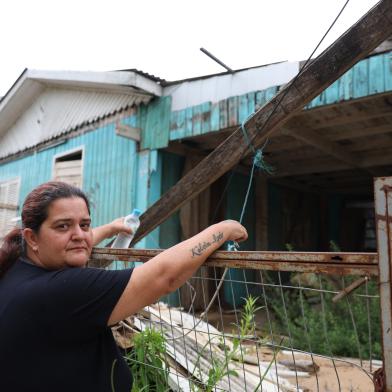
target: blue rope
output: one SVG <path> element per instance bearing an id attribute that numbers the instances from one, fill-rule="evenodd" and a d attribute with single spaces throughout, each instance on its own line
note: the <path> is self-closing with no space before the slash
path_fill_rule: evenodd
<path id="1" fill-rule="evenodd" d="M 267 139 L 263 146 L 259 149 L 256 150 L 253 144 L 250 139 L 245 127 L 245 123 L 253 116 L 253 114 L 250 116 L 242 122 L 241 127 L 244 137 L 248 145 L 254 154 L 253 165 L 264 171 L 269 174 L 273 174 L 274 170 L 272 166 L 265 162 L 263 153 L 264 149 L 268 143 L 269 140 Z M 253 166 L 252 168 L 253 171 Z"/>
<path id="2" fill-rule="evenodd" d="M 259 169 L 264 171 L 268 174 L 273 174 L 274 170 L 272 166 L 265 162 L 264 158 L 263 151 L 268 142 L 268 138 L 261 148 L 256 150 L 249 137 L 245 128 L 245 122 L 249 119 L 247 119 L 242 122 L 241 127 L 244 137 L 247 142 L 248 146 L 250 147 L 254 154 L 253 162 L 251 170 L 250 177 L 240 217 L 239 222 L 242 223 L 250 192 L 253 180 L 254 172 L 256 167 Z M 238 251 L 239 247 L 238 243 L 234 241 L 229 241 L 227 247 L 227 251 Z"/>

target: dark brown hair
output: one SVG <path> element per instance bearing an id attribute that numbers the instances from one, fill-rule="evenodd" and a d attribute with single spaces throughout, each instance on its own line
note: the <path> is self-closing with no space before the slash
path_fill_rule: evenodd
<path id="1" fill-rule="evenodd" d="M 0 249 L 0 279 L 15 262 L 18 258 L 24 254 L 24 242 L 22 234 L 24 228 L 29 228 L 38 233 L 42 224 L 47 218 L 48 209 L 55 200 L 63 198 L 81 197 L 86 203 L 87 208 L 90 214 L 90 208 L 88 199 L 84 192 L 78 188 L 69 184 L 62 182 L 51 181 L 40 185 L 28 194 L 24 202 L 21 215 L 22 223 L 22 227 L 13 229 L 5 236 L 3 245 Z"/>

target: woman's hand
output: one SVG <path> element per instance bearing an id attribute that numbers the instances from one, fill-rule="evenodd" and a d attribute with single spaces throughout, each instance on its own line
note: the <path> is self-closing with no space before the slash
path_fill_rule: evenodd
<path id="1" fill-rule="evenodd" d="M 121 232 L 124 232 L 128 234 L 132 234 L 132 230 L 128 226 L 124 225 L 124 218 L 120 217 L 107 224 L 100 226 L 96 228 L 92 229 L 93 237 L 93 246 L 95 246 L 105 239 L 111 238 Z"/>
<path id="2" fill-rule="evenodd" d="M 130 228 L 124 224 L 124 217 L 121 217 L 114 220 L 106 225 L 108 230 L 109 235 L 106 237 L 109 238 L 118 234 L 118 233 L 123 232 L 127 234 L 132 234 L 132 232 L 131 228 Z"/>
<path id="3" fill-rule="evenodd" d="M 227 236 L 227 240 L 229 241 L 233 241 L 240 242 L 244 241 L 248 238 L 248 234 L 247 231 L 244 226 L 243 226 L 238 222 L 234 220 L 226 220 L 221 222 L 218 224 L 224 226 L 224 230 Z"/>

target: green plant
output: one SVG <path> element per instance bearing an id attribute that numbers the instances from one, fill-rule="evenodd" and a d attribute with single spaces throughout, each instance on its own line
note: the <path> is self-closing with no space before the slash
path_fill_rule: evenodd
<path id="1" fill-rule="evenodd" d="M 133 380 L 132 392 L 162 392 L 170 390 L 168 383 L 167 371 L 165 369 L 165 338 L 159 331 L 148 328 L 134 336 L 133 341 L 134 345 L 133 350 L 125 357 L 131 369 Z"/>
<path id="2" fill-rule="evenodd" d="M 298 289 L 287 290 L 283 293 L 279 287 L 265 287 L 267 300 L 276 320 L 274 328 L 276 334 L 286 336 L 286 344 L 294 346 L 294 348 L 326 355 L 347 356 L 366 358 L 380 358 L 382 354 L 381 349 L 381 333 L 377 282 L 369 282 L 367 287 L 370 297 L 366 298 L 365 285 L 358 289 L 347 297 L 335 303 L 332 302 L 333 294 L 353 282 L 357 277 L 349 277 L 341 278 L 334 276 L 321 276 L 314 273 L 291 273 L 290 278 L 291 284 L 297 285 Z M 332 239 L 329 243 L 330 252 L 341 252 L 340 246 Z M 293 251 L 294 247 L 290 244 L 286 244 L 287 251 Z M 316 290 L 300 290 L 303 285 Z M 279 280 L 267 275 L 273 283 Z M 321 287 L 325 292 L 318 291 Z M 362 293 L 362 297 L 357 295 Z"/>
<path id="3" fill-rule="evenodd" d="M 255 313 L 263 307 L 257 307 L 256 304 L 260 297 L 254 297 L 251 295 L 245 299 L 245 304 L 242 312 L 241 313 L 241 318 L 239 328 L 239 332 L 240 338 L 244 339 L 248 335 L 255 336 L 255 330 L 256 326 L 255 321 Z"/>
<path id="4" fill-rule="evenodd" d="M 259 344 L 261 340 L 255 337 L 256 330 L 255 317 L 255 313 L 262 308 L 256 306 L 258 299 L 258 297 L 249 296 L 248 298 L 244 298 L 245 302 L 238 325 L 235 324 L 238 330 L 238 336 L 233 339 L 233 345 L 231 350 L 228 350 L 226 345 L 222 344 L 224 352 L 224 359 L 220 360 L 213 357 L 211 363 L 211 367 L 208 374 L 208 377 L 203 388 L 201 388 L 192 383 L 191 387 L 192 391 L 198 392 L 202 390 L 207 392 L 211 392 L 215 389 L 217 384 L 225 377 L 230 375 L 237 376 L 237 371 L 230 369 L 229 364 L 234 360 L 243 362 L 243 348 L 241 344 L 245 339 L 251 338 L 255 339 L 255 344 Z M 255 391 L 259 388 L 270 367 L 275 359 L 276 353 L 275 351 L 273 358 L 264 374 L 260 380 L 260 382 Z M 209 340 L 199 354 L 196 364 L 197 365 L 202 354 L 211 341 Z"/>
<path id="5" fill-rule="evenodd" d="M 307 297 L 305 290 L 294 290 L 286 291 L 283 295 L 275 290 L 266 288 L 269 303 L 272 308 L 276 320 L 275 329 L 278 335 L 291 336 L 291 341 L 285 342 L 295 348 L 326 355 L 347 356 L 367 358 L 381 358 L 381 352 L 380 317 L 378 299 L 374 297 L 367 299 L 356 294 L 365 294 L 365 287 L 360 288 L 348 297 L 335 303 L 331 302 L 336 288 L 331 280 L 325 277 L 321 280 L 323 289 L 330 292 L 318 293 L 318 302 L 314 302 L 317 296 Z M 377 292 L 377 284 L 371 281 L 368 285 L 368 294 L 375 296 Z M 345 278 L 345 285 L 350 284 L 357 277 Z M 369 342 L 368 307 L 371 330 L 371 340 Z"/>

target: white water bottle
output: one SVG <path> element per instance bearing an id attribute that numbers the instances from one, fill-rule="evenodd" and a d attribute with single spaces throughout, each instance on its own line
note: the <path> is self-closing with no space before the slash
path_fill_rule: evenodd
<path id="1" fill-rule="evenodd" d="M 120 233 L 117 235 L 111 247 L 114 248 L 128 248 L 140 224 L 139 215 L 140 217 L 141 211 L 138 209 L 134 209 L 132 213 L 124 218 L 124 224 L 130 228 L 131 228 L 132 232 L 132 234 Z"/>

